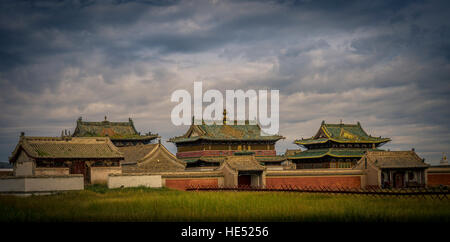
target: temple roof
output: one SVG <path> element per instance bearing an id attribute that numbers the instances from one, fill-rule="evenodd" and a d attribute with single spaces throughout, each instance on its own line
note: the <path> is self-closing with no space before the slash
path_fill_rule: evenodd
<path id="1" fill-rule="evenodd" d="M 255 158 L 254 156 L 228 156 L 225 160 L 223 165 L 227 165 L 232 169 L 236 171 L 261 171 L 265 169 Z"/>
<path id="2" fill-rule="evenodd" d="M 17 158 L 21 150 L 22 150 L 29 156 L 33 158 L 95 158 L 93 159 L 102 158 L 123 158 L 122 154 L 117 147 L 113 145 L 109 138 L 103 137 L 92 138 L 82 137 L 29 137 L 21 136 L 20 140 L 10 158 L 10 162 L 14 162 Z"/>
<path id="3" fill-rule="evenodd" d="M 368 149 L 346 148 L 325 148 L 323 149 L 312 149 L 304 151 L 298 152 L 296 152 L 287 156 L 288 159 L 299 159 L 318 158 L 326 156 L 337 157 L 362 157 Z"/>
<path id="4" fill-rule="evenodd" d="M 358 166 L 362 165 L 366 160 L 375 166 L 379 168 L 426 168 L 430 166 L 425 163 L 423 159 L 418 156 L 414 151 L 369 151 L 358 161 Z"/>
<path id="5" fill-rule="evenodd" d="M 135 164 L 137 163 L 150 153 L 155 150 L 158 145 L 159 144 L 148 144 L 146 145 L 138 145 L 134 146 L 118 147 L 118 149 L 123 153 L 124 157 L 124 161 L 121 163 L 123 164 Z"/>
<path id="6" fill-rule="evenodd" d="M 127 147 L 119 147 L 119 149 L 124 155 L 125 159 L 122 163 L 124 172 L 151 172 L 174 171 L 182 171 L 185 169 L 186 163 L 180 160 L 169 151 L 160 143 L 154 144 L 139 145 Z"/>
<path id="7" fill-rule="evenodd" d="M 237 124 L 236 122 L 233 124 L 204 124 L 198 125 L 192 124 L 188 131 L 182 136 L 172 138 L 168 141 L 175 143 L 191 142 L 203 139 L 203 140 L 222 141 L 276 141 L 285 137 L 278 135 L 270 135 L 263 132 L 258 124 L 251 124 L 250 125 L 248 121 L 244 124 Z"/>
<path id="8" fill-rule="evenodd" d="M 133 122 L 130 117 L 128 122 L 113 122 L 106 120 L 99 122 L 92 122 L 82 121 L 81 116 L 77 121 L 77 125 L 74 132 L 72 136 L 75 137 L 109 137 L 113 140 L 151 140 L 159 137 L 158 134 L 149 133 L 145 135 L 140 135 L 136 130 Z"/>
<path id="9" fill-rule="evenodd" d="M 376 143 L 374 144 L 385 143 L 392 140 L 389 138 L 375 137 L 367 134 L 361 126 L 359 122 L 356 124 L 327 124 L 323 121 L 318 132 L 311 138 L 295 140 L 294 143 L 300 145 L 305 145 L 325 143 L 331 140 L 332 141 L 340 143 Z"/>

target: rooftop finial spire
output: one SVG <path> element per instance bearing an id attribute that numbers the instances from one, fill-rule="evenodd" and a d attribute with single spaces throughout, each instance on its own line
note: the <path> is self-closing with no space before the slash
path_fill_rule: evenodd
<path id="1" fill-rule="evenodd" d="M 440 165 L 449 165 L 448 160 L 447 162 L 447 158 L 444 151 L 443 153 L 442 156 L 443 154 L 441 161 L 440 160 Z"/>
<path id="2" fill-rule="evenodd" d="M 226 109 L 224 109 L 223 114 L 223 124 L 227 124 L 227 115 L 226 117 L 227 112 Z"/>

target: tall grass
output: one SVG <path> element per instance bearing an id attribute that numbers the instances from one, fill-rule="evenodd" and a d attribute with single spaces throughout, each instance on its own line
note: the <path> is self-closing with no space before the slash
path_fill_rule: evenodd
<path id="1" fill-rule="evenodd" d="M 329 222 L 429 222 L 436 221 L 450 222 L 450 202 L 446 200 L 437 200 L 414 198 L 377 198 L 362 196 L 311 194 L 275 192 L 188 192 L 164 189 L 135 188 L 110 190 L 102 186 L 93 186 L 83 191 L 62 193 L 57 195 L 24 197 L 8 196 L 0 196 L 0 221 L 284 221 Z"/>

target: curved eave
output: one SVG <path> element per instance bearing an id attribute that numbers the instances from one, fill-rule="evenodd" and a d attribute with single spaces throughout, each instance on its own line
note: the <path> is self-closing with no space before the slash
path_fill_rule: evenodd
<path id="1" fill-rule="evenodd" d="M 148 136 L 132 137 L 108 137 L 113 141 L 126 141 L 143 140 L 152 140 L 160 137 L 159 135 L 156 135 L 152 136 Z"/>
<path id="2" fill-rule="evenodd" d="M 281 139 L 285 139 L 285 137 L 281 136 L 277 136 L 277 137 L 265 139 L 245 139 L 221 138 L 216 138 L 202 137 L 188 138 L 190 139 L 184 138 L 179 138 L 185 140 L 180 140 L 177 138 L 173 138 L 168 140 L 168 142 L 175 143 L 185 143 L 194 142 L 199 140 L 216 141 L 275 141 L 275 142 Z"/>
<path id="3" fill-rule="evenodd" d="M 323 141 L 311 142 L 306 141 L 308 140 L 298 140 L 294 141 L 295 144 L 300 145 L 307 145 L 320 144 L 325 143 L 329 141 L 333 141 L 337 143 L 385 143 L 391 141 L 391 139 L 389 138 L 387 138 L 379 140 L 343 140 L 331 138 L 328 139 Z"/>
<path id="4" fill-rule="evenodd" d="M 333 153 L 335 152 L 346 152 L 344 151 L 338 151 L 330 150 L 326 152 L 321 154 L 316 155 L 304 156 L 298 156 L 300 157 L 293 156 L 289 156 L 286 158 L 291 160 L 294 159 L 303 159 L 316 158 L 320 158 L 326 156 L 341 158 L 342 157 L 362 157 L 366 151 L 367 150 L 357 151 L 352 151 L 355 152 L 363 152 L 360 154 L 347 154 L 343 155 Z"/>
<path id="5" fill-rule="evenodd" d="M 85 156 L 87 157 L 82 156 L 78 157 L 62 156 L 30 156 L 31 158 L 38 159 L 93 159 L 91 160 L 98 159 L 123 159 L 123 156 L 118 155 L 116 156 Z"/>
<path id="6" fill-rule="evenodd" d="M 296 157 L 288 157 L 288 159 L 302 159 L 315 158 L 319 158 L 329 155 L 327 156 L 336 157 L 361 157 L 364 155 L 338 155 L 326 153 L 326 154 L 316 156 L 312 156 Z"/>

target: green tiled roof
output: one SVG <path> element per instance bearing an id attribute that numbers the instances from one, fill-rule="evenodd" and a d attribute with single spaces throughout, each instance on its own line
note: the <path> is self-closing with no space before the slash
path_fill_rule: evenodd
<path id="1" fill-rule="evenodd" d="M 383 143 L 391 141 L 391 138 L 374 137 L 367 134 L 361 126 L 359 122 L 356 124 L 327 124 L 323 121 L 319 130 L 316 135 L 310 138 L 306 139 L 300 139 L 293 142 L 299 145 L 305 145 L 325 143 L 331 140 L 340 143 Z"/>
<path id="2" fill-rule="evenodd" d="M 264 133 L 261 129 L 259 125 L 255 124 L 250 124 L 246 123 L 241 125 L 237 124 L 226 124 L 222 125 L 214 124 L 206 124 L 198 125 L 192 124 L 190 128 L 185 135 L 177 137 L 172 138 L 168 141 L 174 143 L 191 142 L 196 141 L 201 139 L 206 140 L 229 141 L 276 141 L 285 137 L 278 135 L 269 135 Z"/>
<path id="3" fill-rule="evenodd" d="M 143 140 L 154 139 L 158 137 L 158 134 L 152 134 L 140 135 L 136 130 L 134 126 L 133 122 L 130 117 L 129 122 L 113 122 L 107 121 L 105 116 L 105 121 L 99 122 L 90 122 L 82 121 L 81 116 L 77 121 L 77 125 L 74 132 L 73 137 L 108 137 L 113 140 L 127 140 L 131 139 L 136 140 Z"/>
<path id="4" fill-rule="evenodd" d="M 325 149 L 312 149 L 300 152 L 297 152 L 296 154 L 286 157 L 289 159 L 301 159 L 314 158 L 318 158 L 326 156 L 339 157 L 362 157 L 368 149 L 358 149 L 342 148 L 343 149 L 335 148 L 327 148 Z M 369 149 L 369 150 L 373 151 L 374 150 L 379 150 L 377 149 Z"/>

